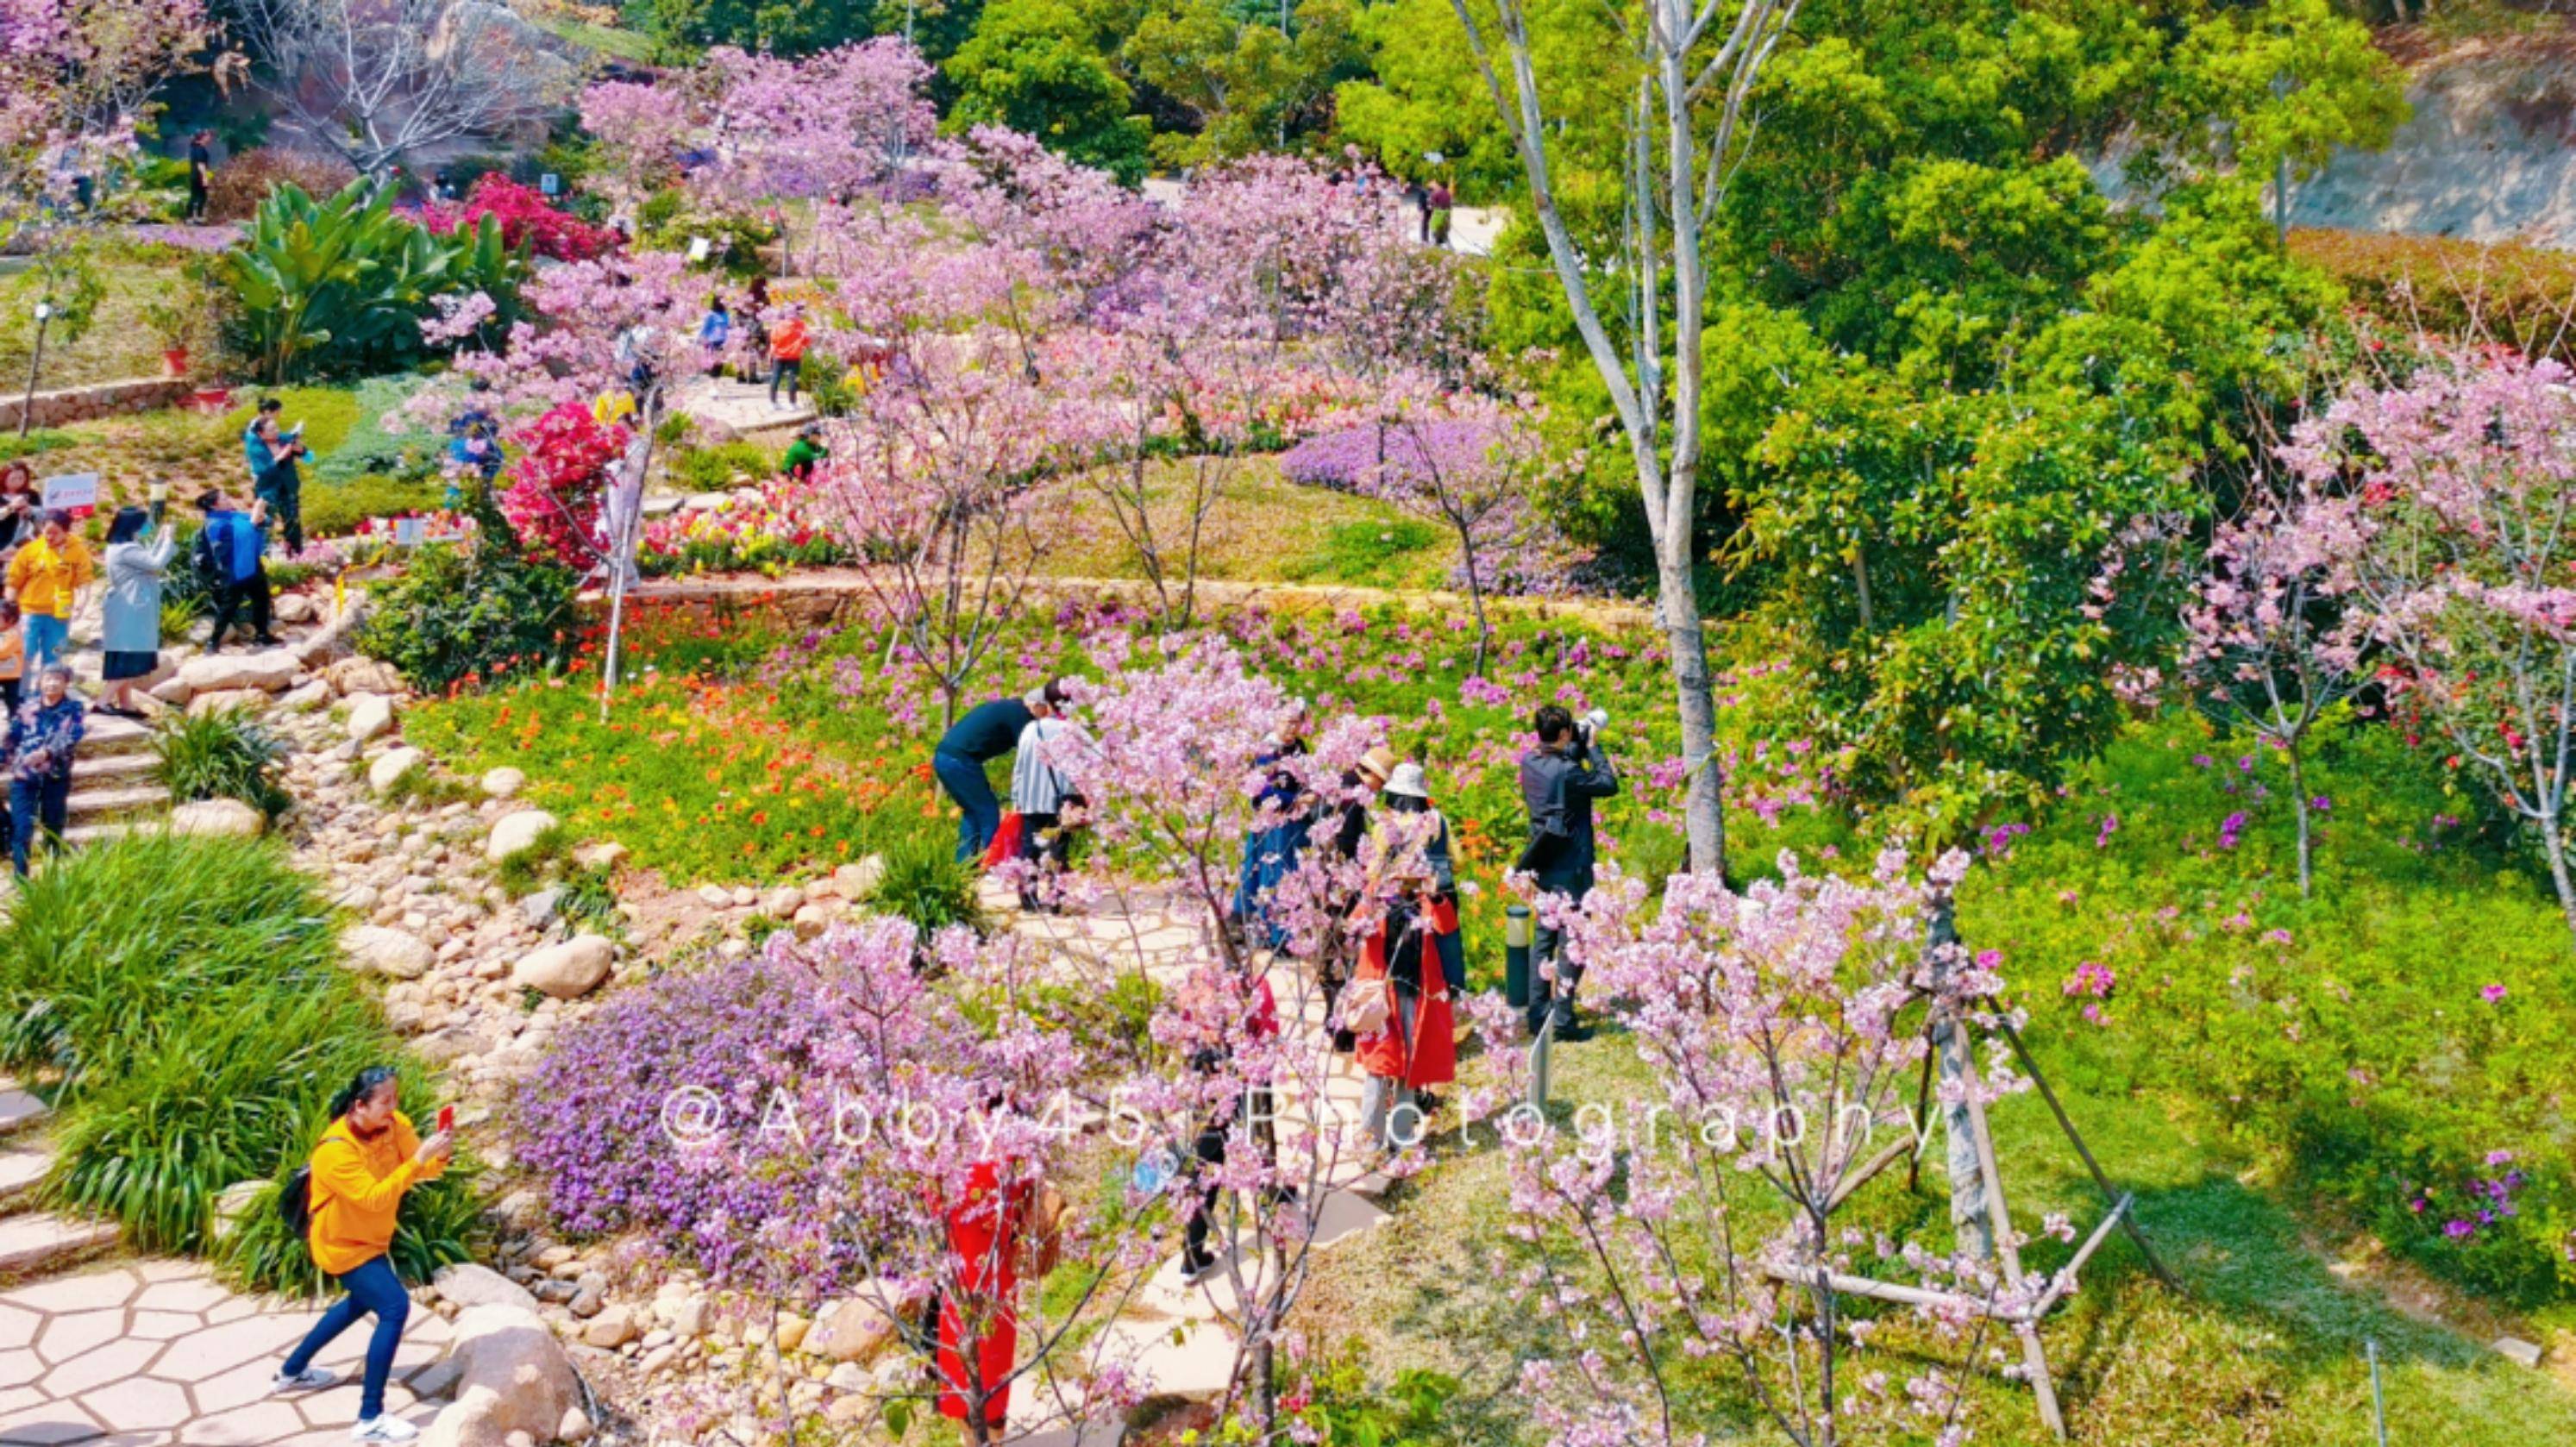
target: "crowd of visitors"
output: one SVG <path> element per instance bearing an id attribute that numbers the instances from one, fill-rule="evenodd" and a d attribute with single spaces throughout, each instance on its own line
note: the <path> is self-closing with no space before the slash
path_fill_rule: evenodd
<path id="1" fill-rule="evenodd" d="M 1273 1038 L 1282 1027 L 1269 972 L 1279 967 L 1289 928 L 1273 907 L 1277 892 L 1311 849 L 1351 862 L 1374 840 L 1378 874 L 1379 911 L 1358 910 L 1356 897 L 1331 911 L 1335 918 L 1377 918 L 1353 951 L 1322 951 L 1325 1040 L 1363 1079 L 1358 1139 L 1389 1157 L 1420 1139 L 1458 1065 L 1459 1001 L 1469 989 L 1451 830 L 1434 802 L 1425 754 L 1403 759 L 1382 746 L 1366 752 L 1328 798 L 1308 783 L 1312 712 L 1300 701 L 1256 757 L 1256 826 L 1247 836 L 1229 920 L 1244 970 L 1239 1038 Z M 1086 816 L 1067 684 L 1055 679 L 1019 697 L 990 700 L 963 714 L 937 741 L 931 772 L 960 811 L 958 859 L 1015 872 L 1024 911 L 1061 909 L 1050 882 L 1066 868 Z M 1577 904 L 1594 886 L 1598 854 L 1595 803 L 1618 794 L 1618 778 L 1598 735 L 1608 720 L 1550 704 L 1532 716 L 1533 744 L 1518 765 L 1528 833 L 1510 878 L 1528 897 Z M 986 1162 L 950 1222 L 953 1271 L 1002 1303 L 965 1350 L 953 1307 L 936 1309 L 942 1413 L 963 1420 L 977 1400 L 994 1423 L 1007 1412 L 1014 1276 L 1012 1234 L 1026 1227 L 1027 1191 L 1012 1185 L 1014 1162 Z M 1186 1217 L 1179 1271 L 1186 1285 L 1205 1281 L 1224 1261 L 1209 1244 L 1227 1155 L 1238 1141 L 1277 1154 L 1271 1083 L 1250 1081 L 1204 1117 L 1179 1164 Z M 1562 926 L 1541 924 L 1524 1018 L 1534 1040 L 1586 1038 L 1574 1004 L 1582 967 L 1567 953 Z M 1214 1078 L 1228 1067 L 1225 1029 L 1188 1048 L 1190 1069 Z M 1010 755 L 1011 810 L 1003 812 L 986 767 Z M 1263 1218 L 1296 1193 L 1274 1185 L 1263 1189 Z"/>

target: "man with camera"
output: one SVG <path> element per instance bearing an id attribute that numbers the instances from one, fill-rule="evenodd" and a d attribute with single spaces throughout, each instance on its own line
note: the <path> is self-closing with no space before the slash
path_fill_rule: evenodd
<path id="1" fill-rule="evenodd" d="M 1595 708 L 1578 721 L 1562 706 L 1551 704 L 1537 710 L 1533 722 L 1539 746 L 1520 761 L 1520 784 L 1529 816 L 1529 840 L 1515 868 L 1530 875 L 1538 893 L 1567 895 L 1578 904 L 1594 887 L 1596 858 L 1593 800 L 1615 796 L 1619 785 L 1608 757 L 1596 742 L 1597 731 L 1607 723 L 1607 714 Z M 1582 968 L 1564 958 L 1564 930 L 1542 923 L 1535 934 L 1531 994 L 1526 1023 L 1534 1036 L 1553 1015 L 1555 1038 L 1574 1042 L 1589 1035 L 1577 1022 L 1574 999 Z"/>

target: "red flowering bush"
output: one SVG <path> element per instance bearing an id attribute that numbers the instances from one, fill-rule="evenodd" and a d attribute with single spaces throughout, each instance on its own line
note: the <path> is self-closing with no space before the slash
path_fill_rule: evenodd
<path id="1" fill-rule="evenodd" d="M 586 571 L 595 559 L 601 503 L 611 467 L 624 451 L 628 435 L 620 427 L 601 425 L 581 406 L 566 402 L 513 430 L 508 440 L 513 460 L 510 485 L 498 495 L 499 507 L 528 551 L 538 559 Z"/>
<path id="2" fill-rule="evenodd" d="M 617 250 L 622 243 L 614 229 L 585 222 L 552 206 L 540 191 L 517 183 L 497 172 L 488 172 L 475 182 L 463 202 L 432 205 L 424 215 L 432 234 L 444 235 L 461 227 L 470 228 L 488 214 L 500 223 L 505 244 L 515 249 L 524 243 L 532 255 L 560 261 L 591 260 Z"/>

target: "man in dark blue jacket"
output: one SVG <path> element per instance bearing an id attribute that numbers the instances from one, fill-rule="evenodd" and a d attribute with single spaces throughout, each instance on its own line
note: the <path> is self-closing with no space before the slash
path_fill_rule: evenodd
<path id="1" fill-rule="evenodd" d="M 207 653 L 218 653 L 237 614 L 245 612 L 259 646 L 274 646 L 279 642 L 272 632 L 271 595 L 263 557 L 266 545 L 264 501 L 254 501 L 248 513 L 231 510 L 221 489 L 211 489 L 199 499 L 207 518 L 194 556 L 213 584 L 215 612 Z"/>
<path id="2" fill-rule="evenodd" d="M 1551 704 L 1539 708 L 1532 723 L 1540 744 L 1520 762 L 1520 782 L 1529 818 L 1529 841 L 1516 867 L 1531 874 L 1539 893 L 1568 895 L 1578 904 L 1594 887 L 1597 855 L 1592 801 L 1616 795 L 1619 785 L 1606 754 L 1597 750 L 1589 727 L 1578 728 L 1567 708 Z M 1540 925 L 1534 938 L 1532 991 L 1526 1022 L 1534 1035 L 1553 1013 L 1556 1038 L 1577 1041 L 1587 1034 L 1576 1020 L 1574 999 L 1582 968 L 1564 957 L 1563 929 Z"/>
<path id="3" fill-rule="evenodd" d="M 961 809 L 958 856 L 961 863 L 981 859 L 999 828 L 1002 809 L 985 771 L 986 762 L 1014 752 L 1023 732 L 1034 719 L 1053 717 L 1066 696 L 1061 681 L 1052 681 L 1020 698 L 995 699 L 966 712 L 941 736 L 933 755 L 933 771 L 940 784 Z"/>

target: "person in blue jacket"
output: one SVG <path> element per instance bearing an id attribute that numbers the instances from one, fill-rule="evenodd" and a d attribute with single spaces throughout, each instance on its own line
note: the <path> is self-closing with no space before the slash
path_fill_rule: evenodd
<path id="1" fill-rule="evenodd" d="M 215 602 L 214 622 L 206 652 L 218 654 L 237 614 L 245 613 L 260 647 L 276 646 L 278 639 L 272 634 L 271 595 L 263 558 L 266 546 L 264 501 L 254 501 L 248 513 L 232 510 L 221 489 L 210 489 L 198 500 L 207 517 L 191 556 L 212 582 Z"/>
<path id="2" fill-rule="evenodd" d="M 932 760 L 934 776 L 961 810 L 958 856 L 960 863 L 978 860 L 986 853 L 1000 825 L 1000 803 L 984 770 L 987 762 L 1015 751 L 1023 731 L 1036 719 L 1054 717 L 1067 695 L 1061 680 L 1055 680 L 1018 698 L 994 699 L 962 715 L 939 739 Z"/>

